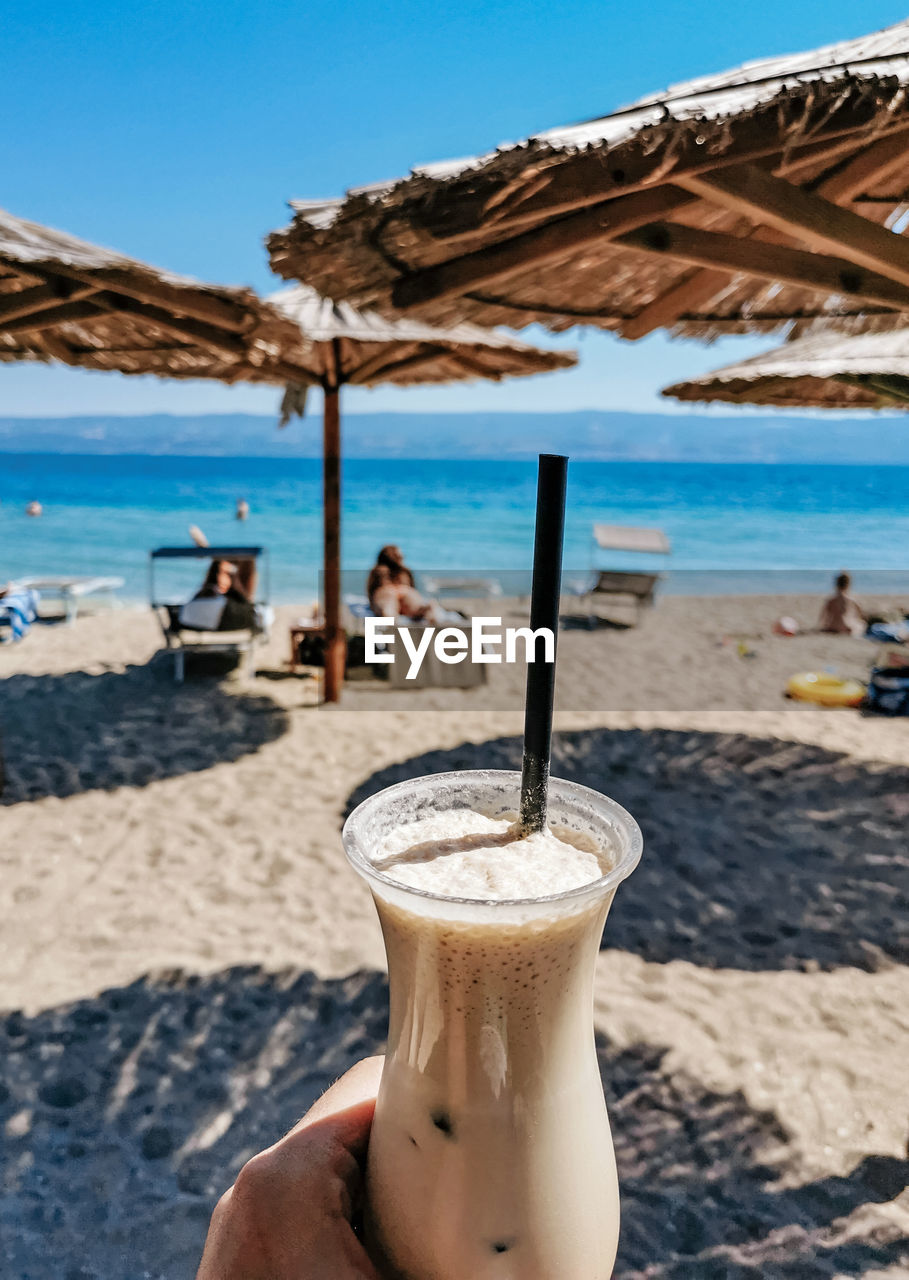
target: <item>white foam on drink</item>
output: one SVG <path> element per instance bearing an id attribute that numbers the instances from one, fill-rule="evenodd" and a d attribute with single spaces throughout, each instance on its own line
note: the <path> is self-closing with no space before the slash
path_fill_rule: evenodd
<path id="1" fill-rule="evenodd" d="M 439 811 L 417 821 L 400 825 L 388 833 L 373 854 L 373 865 L 401 885 L 447 897 L 498 900 L 545 897 L 587 885 L 605 875 L 610 867 L 590 836 L 560 828 L 522 836 L 513 819 L 491 818 L 466 808 Z"/>

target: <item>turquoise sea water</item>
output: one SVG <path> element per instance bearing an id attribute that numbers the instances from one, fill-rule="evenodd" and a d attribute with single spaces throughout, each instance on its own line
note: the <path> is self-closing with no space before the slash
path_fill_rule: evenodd
<path id="1" fill-rule="evenodd" d="M 668 591 L 823 588 L 828 572 L 848 566 L 866 589 L 909 589 L 909 467 L 580 462 L 570 465 L 565 561 L 566 575 L 582 573 L 592 564 L 591 527 L 594 521 L 661 526 L 674 543 Z M 200 524 L 212 543 L 241 541 L 268 547 L 273 600 L 302 600 L 315 594 L 321 547 L 321 465 L 315 460 L 0 454 L 0 581 L 24 574 L 70 573 L 115 574 L 126 579 L 125 598 L 143 599 L 147 590 L 147 552 L 154 546 L 187 543 L 187 525 Z M 529 569 L 533 539 L 535 464 L 526 462 L 355 460 L 345 463 L 343 561 L 350 573 L 348 588 L 358 585 L 381 543 L 397 540 L 416 569 L 484 573 Z M 647 560 L 599 554 L 603 567 L 649 567 Z M 246 496 L 252 512 L 245 526 L 233 519 L 236 498 Z M 23 509 L 32 498 L 42 501 L 44 516 L 29 520 Z M 762 572 L 780 570 L 801 571 L 776 581 Z M 187 586 L 200 566 L 188 566 Z"/>

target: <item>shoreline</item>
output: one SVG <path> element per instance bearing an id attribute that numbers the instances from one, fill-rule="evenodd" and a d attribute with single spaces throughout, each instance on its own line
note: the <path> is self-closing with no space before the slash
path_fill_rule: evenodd
<path id="1" fill-rule="evenodd" d="M 759 599 L 801 602 L 807 597 L 816 597 L 819 611 L 835 570 L 821 569 L 766 570 L 758 569 L 692 569 L 666 572 L 666 581 L 657 586 L 656 601 L 681 597 L 687 600 Z M 890 608 L 903 604 L 909 612 L 909 570 L 859 570 L 853 573 L 853 593 L 870 598 L 871 607 Z M 310 617 L 319 600 L 315 592 L 301 603 L 298 594 L 288 598 L 281 591 L 271 591 L 268 602 L 284 610 L 291 610 L 301 617 Z M 512 608 L 529 595 L 530 574 L 528 570 L 528 590 L 520 596 L 511 594 L 491 597 L 481 602 L 468 602 L 474 614 L 489 612 L 504 606 Z M 733 578 L 752 579 L 761 584 L 752 590 L 742 590 L 740 584 L 725 590 L 705 590 L 702 580 L 710 579 L 723 580 Z M 119 593 L 116 609 L 141 610 L 149 608 L 147 596 L 127 596 Z M 585 593 L 578 590 L 563 595 L 562 612 L 569 614 L 585 604 Z M 774 580 L 785 577 L 810 581 L 810 585 L 794 586 L 790 589 L 773 587 Z M 565 580 L 596 574 L 594 570 L 563 570 Z M 367 577 L 367 571 L 343 569 L 344 576 Z M 494 571 L 464 571 L 472 577 L 495 576 Z M 681 586 L 681 580 L 692 579 L 691 589 L 672 589 L 674 580 L 677 588 Z M 507 570 L 501 574 L 513 576 L 519 571 Z M 90 597 L 84 602 L 89 612 L 92 604 Z M 106 607 L 102 605 L 95 612 L 104 612 Z M 458 608 L 463 602 L 454 600 Z"/>

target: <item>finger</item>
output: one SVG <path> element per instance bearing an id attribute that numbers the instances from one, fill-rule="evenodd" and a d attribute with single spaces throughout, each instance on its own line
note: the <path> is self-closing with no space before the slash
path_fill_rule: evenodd
<path id="1" fill-rule="evenodd" d="M 306 1147 L 347 1151 L 358 1160 L 365 1154 L 384 1062 L 384 1057 L 378 1056 L 360 1061 L 326 1091 L 278 1145 L 287 1152 L 301 1155 Z"/>
<path id="2" fill-rule="evenodd" d="M 313 1105 L 300 1122 L 299 1127 L 306 1127 L 329 1116 L 334 1116 L 352 1109 L 375 1104 L 385 1059 L 382 1055 L 364 1059 L 357 1063 L 327 1090 Z"/>

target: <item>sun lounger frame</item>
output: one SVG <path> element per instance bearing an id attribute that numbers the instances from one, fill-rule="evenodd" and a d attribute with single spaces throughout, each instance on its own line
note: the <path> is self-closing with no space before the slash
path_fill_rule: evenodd
<path id="1" fill-rule="evenodd" d="M 244 678 L 250 678 L 254 672 L 255 647 L 269 638 L 266 632 L 250 627 L 235 631 L 208 631 L 180 626 L 178 616 L 182 603 L 156 599 L 154 572 L 156 563 L 162 560 L 254 559 L 262 562 L 264 589 L 255 603 L 263 606 L 268 601 L 270 580 L 268 552 L 261 546 L 239 546 L 187 547 L 159 547 L 149 553 L 149 601 L 161 627 L 167 649 L 174 653 L 174 680 L 181 685 L 185 677 L 185 658 L 187 654 L 220 653 L 236 655 L 241 659 Z"/>
<path id="2" fill-rule="evenodd" d="M 651 571 L 601 569 L 594 566 L 585 597 L 588 613 L 588 626 L 594 626 L 593 600 L 596 595 L 626 598 L 632 602 L 635 612 L 635 625 L 639 620 L 641 608 L 653 607 L 657 585 L 667 576 L 662 572 Z M 593 559 L 598 549 L 667 556 L 671 553 L 671 543 L 662 529 L 597 523 L 593 525 Z"/>
<path id="3" fill-rule="evenodd" d="M 473 688 L 488 683 L 488 666 L 484 663 L 474 663 L 469 657 L 459 664 L 442 664 L 432 655 L 426 655 L 419 674 L 411 681 L 405 676 L 411 661 L 403 647 L 394 645 L 394 660 L 387 668 L 389 686 L 394 689 L 413 690 L 423 688 Z M 378 616 L 371 610 L 367 596 L 349 593 L 343 596 L 343 603 L 348 616 L 347 625 L 348 635 L 365 635 L 365 618 Z M 398 626 L 420 633 L 424 625 L 400 618 L 395 620 Z M 472 626 L 472 619 L 463 617 L 464 631 L 469 632 Z"/>
<path id="4" fill-rule="evenodd" d="M 35 589 L 41 596 L 60 600 L 64 607 L 66 625 L 72 625 L 78 615 L 80 601 L 87 596 L 101 594 L 106 596 L 111 607 L 119 603 L 113 593 L 124 586 L 124 579 L 116 576 L 31 576 L 16 580 L 14 586 Z"/>

